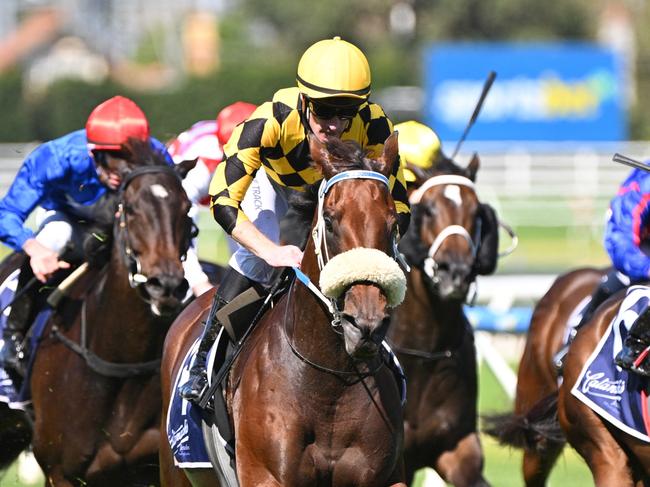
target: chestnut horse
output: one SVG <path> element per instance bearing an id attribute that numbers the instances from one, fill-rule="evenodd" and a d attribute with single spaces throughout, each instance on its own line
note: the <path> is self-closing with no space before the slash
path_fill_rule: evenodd
<path id="1" fill-rule="evenodd" d="M 389 336 L 389 341 L 404 368 L 408 383 L 405 415 L 405 462 L 407 482 L 411 482 L 416 470 L 427 466 L 433 468 L 448 482 L 456 486 L 471 486 L 488 485 L 482 475 L 483 455 L 477 431 L 477 367 L 473 333 L 463 310 L 470 284 L 476 276 L 476 261 L 481 259 L 481 252 L 496 252 L 496 241 L 490 241 L 491 249 L 480 248 L 480 228 L 483 211 L 491 211 L 481 207 L 473 185 L 480 161 L 476 155 L 464 170 L 448 160 L 426 173 L 415 168 L 417 189 L 411 195 L 413 217 L 409 230 L 399 244 L 411 268 L 408 278 L 408 290 L 403 304 L 393 314 Z M 496 230 L 497 221 L 493 217 L 491 222 L 482 222 L 485 228 L 491 223 Z"/>
<path id="2" fill-rule="evenodd" d="M 33 417 L 33 452 L 45 475 L 47 486 L 118 486 L 158 484 L 159 474 L 155 463 L 159 444 L 160 394 L 159 362 L 165 335 L 174 316 L 179 312 L 188 287 L 185 280 L 181 260 L 189 245 L 193 226 L 187 214 L 190 204 L 180 180 L 195 163 L 182 164 L 173 169 L 149 144 L 132 141 L 114 214 L 113 239 L 109 262 L 102 269 L 88 272 L 75 283 L 48 320 L 34 360 L 31 378 Z"/>
<path id="3" fill-rule="evenodd" d="M 571 389 L 578 379 L 584 365 L 611 324 L 625 296 L 625 292 L 619 292 L 600 306 L 593 318 L 579 330 L 570 348 L 564 363 L 564 381 L 560 388 L 557 406 L 559 420 L 569 442 L 585 460 L 590 469 L 596 486 L 615 486 L 619 487 L 650 486 L 650 445 L 609 424 L 572 394 Z"/>
<path id="4" fill-rule="evenodd" d="M 565 441 L 552 418 L 539 424 L 529 421 L 529 414 L 553 416 L 554 402 L 545 398 L 554 398 L 558 390 L 559 379 L 553 358 L 563 345 L 569 319 L 581 302 L 592 294 L 606 270 L 593 268 L 582 268 L 560 275 L 534 308 L 524 350 L 519 364 L 517 386 L 513 413 L 486 418 L 486 432 L 496 437 L 503 443 L 524 449 L 523 462 L 523 475 L 527 487 L 544 486 L 556 461 L 564 447 Z"/>
<path id="5" fill-rule="evenodd" d="M 340 276 L 339 299 L 319 297 L 300 282 L 294 281 L 289 290 L 262 318 L 246 341 L 227 378 L 225 396 L 235 436 L 236 470 L 240 486 L 404 486 L 402 461 L 403 427 L 399 388 L 393 373 L 385 365 L 378 352 L 389 323 L 388 307 L 397 304 L 394 288 L 382 282 L 384 269 L 389 268 L 404 293 L 405 278 L 398 266 L 387 254 L 392 254 L 397 227 L 396 211 L 386 180 L 393 172 L 397 157 L 397 137 L 395 133 L 387 139 L 382 156 L 376 160 L 368 159 L 356 144 L 330 140 L 325 146 L 312 136 L 309 141 L 313 163 L 323 174 L 326 182 L 315 219 L 315 238 L 307 244 L 301 268 L 312 282 L 321 283 L 322 292 L 328 295 L 325 277 Z M 163 417 L 167 411 L 173 380 L 187 351 L 199 334 L 210 304 L 208 296 L 192 303 L 172 326 L 166 340 L 162 366 Z M 161 447 L 161 478 L 163 485 L 176 487 L 190 485 L 183 471 L 174 466 L 170 446 Z M 194 486 L 218 485 L 213 471 L 206 469 L 187 469 Z M 321 273 L 319 256 L 327 261 Z"/>

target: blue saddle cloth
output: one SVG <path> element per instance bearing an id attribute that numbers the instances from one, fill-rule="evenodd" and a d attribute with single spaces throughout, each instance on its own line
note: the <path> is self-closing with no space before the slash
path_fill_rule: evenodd
<path id="1" fill-rule="evenodd" d="M 34 358 L 36 354 L 37 347 L 48 319 L 52 312 L 51 308 L 47 307 L 38 314 L 34 323 L 31 328 L 31 332 L 29 349 L 30 351 L 26 372 L 26 376 L 21 380 L 16 374 L 9 371 L 0 366 L 0 402 L 5 403 L 12 409 L 26 410 L 31 403 L 30 379 Z M 11 303 L 15 293 L 20 270 L 18 269 L 8 276 L 6 280 L 0 284 L 0 310 Z M 8 306 L 0 316 L 0 337 L 5 328 L 8 316 L 10 312 L 11 308 Z"/>
<path id="2" fill-rule="evenodd" d="M 191 366 L 199 346 L 200 337 L 194 343 L 185 356 L 173 384 L 172 395 L 168 409 L 166 429 L 168 438 L 174 457 L 175 466 L 182 468 L 212 468 L 206 447 L 202 428 L 203 412 L 198 406 L 182 398 L 179 393 L 179 386 L 183 384 L 189 379 Z M 208 367 L 214 364 L 214 356 L 216 348 L 222 339 L 223 329 L 222 327 L 208 357 Z"/>
<path id="3" fill-rule="evenodd" d="M 645 286 L 632 286 L 628 290 L 617 314 L 584 366 L 571 392 L 577 398 L 604 419 L 621 430 L 645 442 L 650 442 L 650 412 L 648 408 L 648 379 L 617 367 L 613 360 L 620 350 L 630 328 L 637 318 L 650 304 L 650 288 Z"/>

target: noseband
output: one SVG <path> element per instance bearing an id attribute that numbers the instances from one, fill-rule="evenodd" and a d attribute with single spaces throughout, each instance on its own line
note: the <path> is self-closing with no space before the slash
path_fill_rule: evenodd
<path id="1" fill-rule="evenodd" d="M 459 235 L 467 241 L 470 247 L 473 259 L 477 254 L 478 246 L 477 242 L 481 235 L 480 219 L 477 219 L 474 238 L 462 225 L 450 225 L 444 228 L 436 237 L 428 250 L 426 259 L 424 260 L 423 269 L 425 273 L 434 284 L 437 284 L 440 280 L 438 269 L 438 264 L 435 260 L 435 256 L 445 240 L 453 235 Z M 451 185 L 464 186 L 469 188 L 475 193 L 475 186 L 473 181 L 463 176 L 457 175 L 441 175 L 430 178 L 423 183 L 422 186 L 413 192 L 409 200 L 412 205 L 419 204 L 425 192 L 434 186 L 443 185 Z"/>

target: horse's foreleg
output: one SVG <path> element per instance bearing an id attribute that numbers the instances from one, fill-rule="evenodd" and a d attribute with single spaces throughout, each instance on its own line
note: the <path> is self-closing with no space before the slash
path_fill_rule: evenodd
<path id="1" fill-rule="evenodd" d="M 457 487 L 485 486 L 489 485 L 482 475 L 483 463 L 483 455 L 479 439 L 477 433 L 471 433 L 459 441 L 453 450 L 442 453 L 435 462 L 435 469 L 446 481 Z"/>

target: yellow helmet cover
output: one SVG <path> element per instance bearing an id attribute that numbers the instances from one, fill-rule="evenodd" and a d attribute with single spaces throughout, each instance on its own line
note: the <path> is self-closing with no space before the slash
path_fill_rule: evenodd
<path id="1" fill-rule="evenodd" d="M 360 49 L 337 36 L 332 39 L 318 41 L 307 49 L 300 59 L 297 72 L 297 83 L 301 92 L 310 98 L 346 97 L 364 100 L 368 98 L 371 87 L 371 75 L 368 61 Z"/>
<path id="2" fill-rule="evenodd" d="M 399 153 L 404 172 L 405 178 L 408 183 L 415 182 L 416 178 L 415 174 L 405 166 L 408 164 L 425 169 L 431 168 L 441 149 L 441 143 L 437 135 L 432 129 L 425 125 L 416 121 L 411 120 L 398 124 L 394 127 L 398 132 Z"/>

